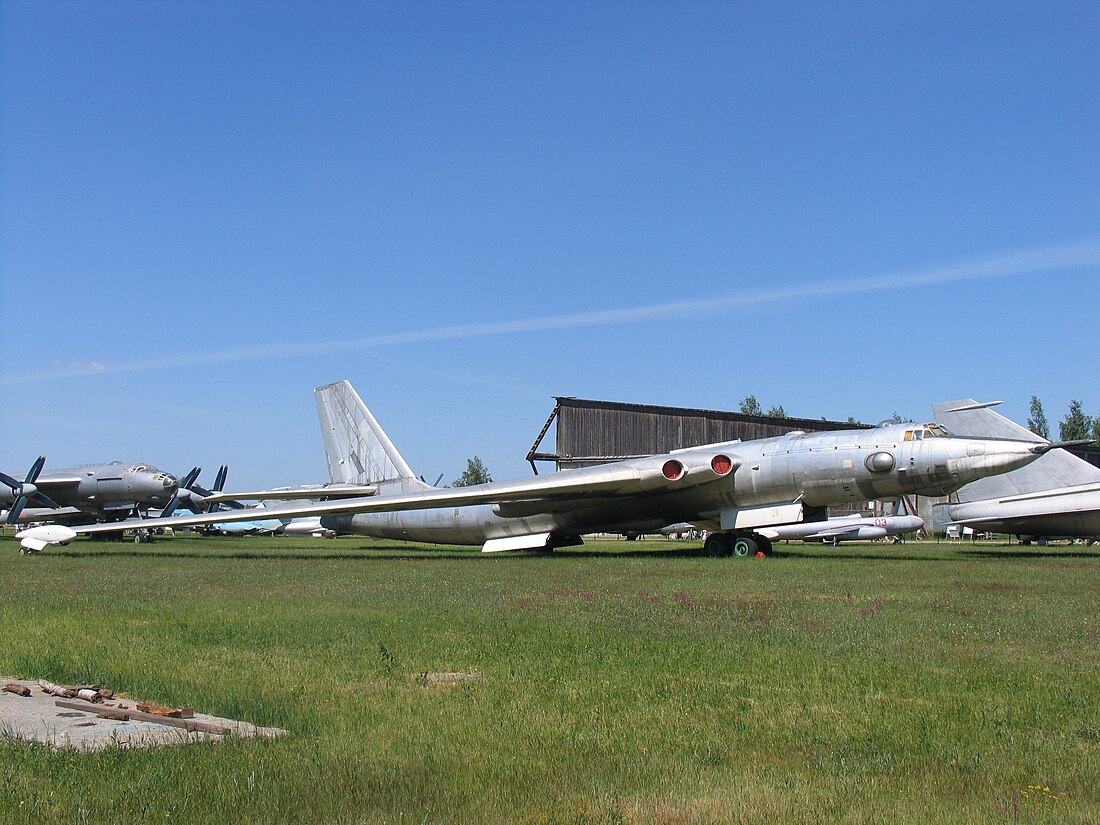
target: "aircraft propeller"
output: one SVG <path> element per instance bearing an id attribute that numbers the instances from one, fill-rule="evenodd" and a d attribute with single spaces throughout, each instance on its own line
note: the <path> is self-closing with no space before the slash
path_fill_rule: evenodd
<path id="1" fill-rule="evenodd" d="M 204 502 L 206 498 L 223 491 L 227 476 L 228 465 L 221 465 L 216 475 L 212 489 L 208 489 L 198 484 L 197 479 L 201 472 L 202 467 L 195 467 L 180 480 L 177 493 L 160 514 L 164 517 L 173 515 L 177 508 L 181 504 L 194 513 L 211 512 L 218 510 L 223 503 L 232 508 L 238 508 L 242 506 L 238 502 L 213 502 L 208 505 Z"/>
<path id="2" fill-rule="evenodd" d="M 190 489 L 195 493 L 205 499 L 205 498 L 223 490 L 228 470 L 228 465 L 221 465 L 216 475 L 212 489 L 207 489 L 197 484 L 193 484 Z M 220 509 L 217 502 L 213 502 L 209 506 L 205 508 L 207 512 L 213 512 Z"/>
<path id="3" fill-rule="evenodd" d="M 15 500 L 8 512 L 6 520 L 8 524 L 14 524 L 27 504 L 32 501 L 44 507 L 56 509 L 61 506 L 43 493 L 39 491 L 35 483 L 44 465 L 46 456 L 39 456 L 32 465 L 25 478 L 24 482 L 20 482 L 4 473 L 0 473 L 0 481 L 10 488 L 15 496 Z"/>
<path id="4" fill-rule="evenodd" d="M 178 480 L 177 491 L 163 509 L 161 513 L 161 517 L 167 517 L 173 515 L 180 503 L 185 499 L 190 499 L 192 486 L 201 472 L 202 467 L 196 466 L 190 470 L 187 474 Z"/>

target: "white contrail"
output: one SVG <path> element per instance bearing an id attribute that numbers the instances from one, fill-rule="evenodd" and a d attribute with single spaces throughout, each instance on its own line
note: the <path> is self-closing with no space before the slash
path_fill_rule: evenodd
<path id="1" fill-rule="evenodd" d="M 721 311 L 806 298 L 816 298 L 1008 277 L 1064 269 L 1100 266 L 1100 239 L 1075 244 L 1001 255 L 991 258 L 939 268 L 733 294 L 704 299 L 638 307 L 446 326 L 376 336 L 324 341 L 253 345 L 205 353 L 156 356 L 113 365 L 91 362 L 62 369 L 0 379 L 0 385 L 28 383 L 77 375 L 122 373 L 315 354 L 416 343 L 579 328 L 607 326 L 714 315 Z"/>

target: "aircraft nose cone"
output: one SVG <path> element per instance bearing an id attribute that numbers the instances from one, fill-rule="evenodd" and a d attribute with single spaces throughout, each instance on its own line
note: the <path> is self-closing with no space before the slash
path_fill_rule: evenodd
<path id="1" fill-rule="evenodd" d="M 132 492 L 139 500 L 160 501 L 166 501 L 174 495 L 177 485 L 176 481 L 172 476 L 162 473 L 152 474 L 145 473 L 137 475 L 133 480 Z"/>
<path id="2" fill-rule="evenodd" d="M 967 446 L 967 456 L 963 461 L 967 467 L 969 480 L 1005 473 L 1028 465 L 1039 457 L 1033 450 L 1034 442 L 1002 440 L 971 440 Z"/>

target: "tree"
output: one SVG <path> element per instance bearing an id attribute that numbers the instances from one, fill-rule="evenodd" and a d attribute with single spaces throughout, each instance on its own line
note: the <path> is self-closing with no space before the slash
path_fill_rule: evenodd
<path id="1" fill-rule="evenodd" d="M 1060 424 L 1060 440 L 1065 441 L 1088 439 L 1092 437 L 1094 426 L 1093 420 L 1083 412 L 1083 406 L 1081 400 L 1072 400 L 1066 416 Z"/>
<path id="2" fill-rule="evenodd" d="M 904 417 L 895 410 L 887 421 L 896 424 L 908 423 L 914 420 L 913 419 Z"/>
<path id="3" fill-rule="evenodd" d="M 741 413 L 747 415 L 761 416 L 763 413 L 762 409 L 755 395 L 750 395 L 741 400 L 739 409 Z"/>
<path id="4" fill-rule="evenodd" d="M 1050 439 L 1050 434 L 1049 427 L 1040 399 L 1036 396 L 1032 394 L 1030 405 L 1030 413 L 1027 423 L 1028 429 L 1037 435 L 1045 439 Z"/>
<path id="5" fill-rule="evenodd" d="M 773 417 L 786 417 L 784 409 L 781 405 L 774 405 L 767 411 L 766 415 Z"/>
<path id="6" fill-rule="evenodd" d="M 479 457 L 476 455 L 468 460 L 466 469 L 462 475 L 452 483 L 452 487 L 466 487 L 479 484 L 492 482 L 492 478 L 489 472 Z"/>
<path id="7" fill-rule="evenodd" d="M 1100 415 L 1098 415 L 1094 421 L 1092 438 L 1096 441 L 1100 441 Z"/>

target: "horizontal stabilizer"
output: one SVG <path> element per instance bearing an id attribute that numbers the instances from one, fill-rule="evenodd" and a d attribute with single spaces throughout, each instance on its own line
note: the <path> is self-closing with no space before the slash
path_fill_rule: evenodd
<path id="1" fill-rule="evenodd" d="M 999 405 L 1003 403 L 1003 401 L 999 400 L 995 401 L 980 403 L 976 402 L 971 404 L 965 404 L 955 407 L 945 411 L 952 413 L 984 409 Z"/>

